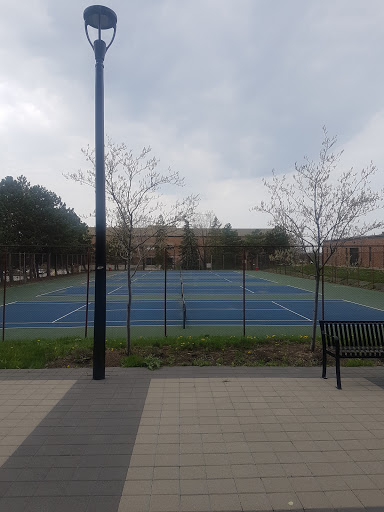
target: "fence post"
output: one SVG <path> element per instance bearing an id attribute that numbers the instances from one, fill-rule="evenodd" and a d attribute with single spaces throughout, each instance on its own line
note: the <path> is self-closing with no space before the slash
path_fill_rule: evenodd
<path id="1" fill-rule="evenodd" d="M 87 259 L 87 277 L 86 296 L 86 306 L 85 325 L 85 338 L 87 338 L 88 317 L 89 307 L 89 293 L 90 273 L 90 253 L 88 248 Z"/>
<path id="2" fill-rule="evenodd" d="M 6 299 L 6 292 L 7 272 L 7 252 L 5 252 L 4 257 L 4 270 L 3 291 L 3 304 L 2 325 L 2 341 L 6 340 L 5 339 L 5 319 Z"/>
<path id="3" fill-rule="evenodd" d="M 168 249 L 164 248 L 164 336 L 167 337 L 167 250 Z"/>
<path id="4" fill-rule="evenodd" d="M 243 337 L 245 337 L 246 333 L 246 311 L 245 292 L 245 286 L 246 280 L 245 282 L 246 266 L 246 258 L 245 249 L 243 249 L 243 276 Z"/>
<path id="5" fill-rule="evenodd" d="M 9 271 L 8 269 L 9 277 L 9 282 L 10 284 L 13 283 L 14 279 L 13 272 L 12 259 L 12 255 L 11 251 L 8 255 L 9 264 L 8 265 Z"/>
<path id="6" fill-rule="evenodd" d="M 26 261 L 26 254 L 24 251 L 23 256 L 23 282 L 27 283 L 27 278 Z"/>

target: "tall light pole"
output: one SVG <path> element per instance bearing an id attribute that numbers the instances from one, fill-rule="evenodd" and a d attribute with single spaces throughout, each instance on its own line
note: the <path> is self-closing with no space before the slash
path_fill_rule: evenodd
<path id="1" fill-rule="evenodd" d="M 106 52 L 111 45 L 115 37 L 116 31 L 117 17 L 114 11 L 101 5 L 95 5 L 86 8 L 83 15 L 84 19 L 86 36 L 94 52 L 96 62 L 95 67 L 95 184 L 96 206 L 96 235 L 95 258 L 95 290 L 93 368 L 93 380 L 100 380 L 105 378 L 105 347 L 106 325 L 106 220 L 105 197 L 105 173 L 104 150 L 104 81 L 103 77 L 104 67 L 104 59 Z M 113 29 L 113 35 L 108 46 L 101 38 L 102 30 Z M 97 30 L 98 38 L 92 43 L 88 31 L 89 26 Z"/>

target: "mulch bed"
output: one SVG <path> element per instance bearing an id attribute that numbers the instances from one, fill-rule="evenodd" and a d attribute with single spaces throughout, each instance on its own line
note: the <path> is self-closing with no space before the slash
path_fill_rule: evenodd
<path id="1" fill-rule="evenodd" d="M 321 349 L 317 346 L 314 353 L 310 351 L 309 344 L 298 343 L 277 341 L 260 344 L 251 349 L 232 347 L 221 350 L 214 349 L 210 350 L 209 347 L 200 347 L 190 349 L 164 345 L 160 347 L 133 347 L 132 354 L 144 357 L 151 355 L 160 359 L 162 366 L 184 366 L 188 365 L 203 366 L 207 365 L 212 366 L 263 366 L 268 365 L 275 366 L 317 366 L 321 364 Z M 52 368 L 73 367 L 92 367 L 92 352 L 88 350 L 83 350 L 63 358 L 59 358 L 46 366 Z M 106 349 L 106 367 L 118 367 L 122 365 L 122 360 L 126 355 L 125 349 Z"/>
<path id="2" fill-rule="evenodd" d="M 275 340 L 268 343 L 262 343 L 255 345 L 252 349 L 240 347 L 230 347 L 223 350 L 211 349 L 207 347 L 199 347 L 191 349 L 165 345 L 160 347 L 132 347 L 132 354 L 143 357 L 154 356 L 160 359 L 162 366 L 296 366 L 303 367 L 320 366 L 322 362 L 322 351 L 318 345 L 313 353 L 310 349 L 309 344 L 290 342 Z M 92 367 L 92 350 L 83 349 L 64 358 L 56 359 L 46 366 L 50 368 L 79 367 Z M 120 367 L 126 355 L 125 349 L 106 349 L 106 367 Z M 373 359 L 372 364 L 379 367 L 384 365 L 384 359 Z M 334 365 L 334 358 L 328 357 L 328 366 Z M 345 365 L 347 360 L 342 360 L 340 364 Z"/>

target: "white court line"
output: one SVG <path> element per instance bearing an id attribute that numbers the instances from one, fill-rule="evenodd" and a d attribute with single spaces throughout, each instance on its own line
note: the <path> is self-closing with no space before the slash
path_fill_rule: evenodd
<path id="1" fill-rule="evenodd" d="M 257 275 L 251 275 L 247 273 L 246 272 L 246 276 L 252 279 L 257 279 L 265 282 L 268 283 L 270 282 L 278 284 L 278 283 L 279 282 L 268 279 L 261 278 L 256 276 Z M 239 274 L 242 274 L 242 272 L 240 271 L 233 271 Z"/>
<path id="2" fill-rule="evenodd" d="M 218 319 L 212 320 L 197 320 L 189 319 L 188 324 L 195 323 L 202 326 L 205 321 L 210 323 L 207 325 L 218 326 L 222 325 L 222 322 L 228 323 L 232 322 L 234 326 L 241 325 L 242 320 L 216 320 Z M 249 326 L 255 325 L 259 325 L 258 322 L 292 322 L 290 323 L 299 322 L 304 322 L 307 320 L 297 320 L 299 319 L 291 320 L 280 320 L 276 319 L 272 320 L 264 319 L 257 320 L 256 318 L 252 320 L 247 320 Z M 261 325 L 273 327 L 283 327 L 285 324 L 280 324 L 271 323 L 261 324 Z M 211 322 L 219 322 L 216 324 L 211 324 Z M 302 325 L 300 324 L 293 324 L 296 325 Z M 288 327 L 289 324 L 286 324 Z"/>
<path id="3" fill-rule="evenodd" d="M 96 280 L 94 279 L 90 279 L 89 282 L 90 284 L 94 282 Z M 79 284 L 86 285 L 87 283 L 87 281 L 84 281 Z"/>
<path id="4" fill-rule="evenodd" d="M 270 279 L 266 279 L 251 275 L 247 274 L 245 275 L 247 276 L 254 279 L 258 279 L 264 282 L 268 283 L 272 283 L 279 284 L 278 282 Z"/>
<path id="5" fill-rule="evenodd" d="M 374 308 L 376 307 L 366 305 L 351 301 L 342 299 L 339 299 L 340 301 L 345 302 L 351 303 L 357 305 L 380 311 L 384 311 L 383 309 L 379 308 Z"/>
<path id="6" fill-rule="evenodd" d="M 10 325 L 14 324 L 16 327 L 14 328 L 17 328 L 17 326 L 22 326 L 25 324 L 31 324 L 35 325 L 40 324 L 49 324 L 54 322 L 44 321 L 30 321 L 28 322 L 7 322 L 7 326 L 9 323 Z M 84 322 L 67 322 L 70 323 L 80 323 L 78 324 L 84 325 Z M 63 323 L 65 323 L 64 321 Z"/>
<path id="7" fill-rule="evenodd" d="M 15 304 L 19 301 L 12 301 L 14 302 L 6 303 L 5 306 L 7 306 L 13 304 Z M 1 304 L 0 307 L 3 307 L 3 304 Z"/>
<path id="8" fill-rule="evenodd" d="M 228 282 L 232 283 L 232 281 L 222 276 L 220 276 L 220 275 L 213 272 L 212 271 L 213 275 L 214 275 L 220 278 L 221 279 L 223 279 Z"/>
<path id="9" fill-rule="evenodd" d="M 287 286 L 292 288 L 301 290 L 306 291 L 311 293 L 315 293 L 313 291 L 309 290 L 296 286 L 295 286 L 277 282 L 279 281 L 268 280 L 263 278 L 259 278 L 256 276 L 255 276 L 247 274 L 246 275 L 251 278 L 260 279 L 266 282 L 270 282 L 281 285 L 282 286 Z M 240 271 L 236 271 L 236 272 L 241 273 Z M 321 295 L 320 292 L 319 294 Z"/>
<path id="10" fill-rule="evenodd" d="M 231 280 L 219 275 L 214 273 L 215 276 L 216 274 L 216 276 L 221 278 L 230 283 L 236 284 Z M 253 294 L 255 294 L 255 292 L 247 288 L 245 288 L 245 290 Z M 243 289 L 243 286 L 242 285 L 238 286 L 242 289 Z M 233 271 L 234 273 L 236 272 L 234 271 Z"/>
<path id="11" fill-rule="evenodd" d="M 224 308 L 197 308 L 191 307 L 190 306 L 189 311 L 243 311 L 242 307 L 235 308 L 235 307 L 228 308 L 222 309 Z M 280 311 L 282 307 L 277 307 L 279 308 L 264 308 L 260 309 L 254 308 L 249 308 L 245 310 L 247 311 Z"/>
<path id="12" fill-rule="evenodd" d="M 54 290 L 37 295 L 35 296 L 38 297 L 46 295 L 51 294 L 52 294 L 59 291 L 65 290 L 71 288 L 73 288 L 73 284 L 72 286 L 70 286 L 63 288 Z"/>
<path id="13" fill-rule="evenodd" d="M 155 311 L 164 311 L 164 309 L 163 307 L 159 307 L 157 308 L 132 308 L 131 311 L 142 311 L 146 312 Z M 126 307 L 124 308 L 108 309 L 105 311 L 114 312 L 123 311 L 127 311 L 127 309 Z M 180 308 L 173 308 L 167 307 L 167 311 L 180 311 Z M 221 312 L 221 309 L 217 309 L 220 310 Z M 92 310 L 91 310 L 92 312 L 94 311 Z"/>
<path id="14" fill-rule="evenodd" d="M 287 310 L 292 313 L 301 317 L 309 321 L 313 321 L 305 316 L 295 312 L 295 311 L 292 310 L 281 305 L 274 301 L 271 301 L 272 303 L 277 305 L 278 306 L 282 307 L 283 309 Z"/>
<path id="15" fill-rule="evenodd" d="M 84 304 L 78 308 L 59 318 L 51 322 L 51 323 L 55 323 L 62 319 L 63 318 L 64 318 L 77 311 L 87 306 L 85 305 L 87 304 Z"/>
<path id="16" fill-rule="evenodd" d="M 314 293 L 313 291 L 309 290 L 299 287 L 291 285 L 286 285 L 284 286 L 290 287 L 296 289 L 302 290 L 310 293 Z M 321 295 L 320 291 L 319 290 L 319 295 Z"/>
<path id="17" fill-rule="evenodd" d="M 121 286 L 109 292 L 108 293 L 107 295 L 111 294 L 120 289 L 124 286 L 122 284 Z"/>

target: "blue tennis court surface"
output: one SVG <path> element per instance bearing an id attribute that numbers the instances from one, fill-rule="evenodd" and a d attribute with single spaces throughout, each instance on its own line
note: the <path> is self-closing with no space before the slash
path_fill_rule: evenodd
<path id="1" fill-rule="evenodd" d="M 184 295 L 186 307 L 186 329 L 190 326 L 236 326 L 243 324 L 243 291 L 245 298 L 245 320 L 247 326 L 311 326 L 313 312 L 313 293 L 306 289 L 279 283 L 270 278 L 262 278 L 257 274 L 246 274 L 245 286 L 243 286 L 243 273 L 235 271 L 187 271 L 182 274 L 178 271 L 167 272 L 155 271 L 151 272 L 137 272 L 133 279 L 133 302 L 131 314 L 131 326 L 163 326 L 165 318 L 164 293 L 166 280 L 166 322 L 168 326 L 183 326 L 183 313 L 182 290 Z M 71 328 L 84 326 L 86 319 L 86 282 L 79 285 L 64 287 L 42 293 L 31 301 L 16 301 L 6 305 L 5 328 Z M 107 327 L 124 327 L 126 323 L 128 290 L 126 272 L 110 272 L 107 281 Z M 339 320 L 384 320 L 384 310 L 342 300 L 326 300 L 324 317 L 329 320 Z M 94 283 L 90 282 L 88 325 L 93 326 L 94 308 L 93 294 Z M 320 302 L 319 307 L 319 318 L 323 317 Z"/>
<path id="2" fill-rule="evenodd" d="M 65 302 L 17 302 L 6 305 L 6 328 L 28 328 L 77 327 L 85 325 L 86 303 L 77 301 Z M 251 300 L 246 303 L 246 325 L 307 326 L 311 325 L 313 301 L 309 300 Z M 186 326 L 209 325 L 241 325 L 243 321 L 243 309 L 241 300 L 190 300 L 186 302 L 187 311 Z M 342 300 L 331 300 L 325 302 L 325 317 L 329 320 L 337 319 L 350 320 L 362 319 L 367 320 L 384 320 L 384 311 Z M 160 326 L 164 324 L 164 302 L 160 300 L 141 300 L 133 302 L 132 317 L 132 326 Z M 107 306 L 107 327 L 114 327 L 124 326 L 126 322 L 127 305 L 125 301 L 108 301 Z M 167 326 L 181 326 L 183 317 L 181 302 L 177 300 L 168 300 L 167 305 Z M 93 325 L 93 303 L 89 303 L 89 326 Z M 321 304 L 319 309 L 321 317 Z"/>
<path id="3" fill-rule="evenodd" d="M 167 293 L 176 295 L 180 294 L 181 280 L 183 281 L 185 295 L 243 295 L 243 281 L 241 273 L 233 271 L 204 272 L 196 271 L 184 272 L 182 276 L 176 271 L 167 272 Z M 287 285 L 282 285 L 270 280 L 263 279 L 248 275 L 245 288 L 245 295 L 307 295 L 312 293 L 307 290 Z M 133 295 L 164 295 L 165 272 L 153 271 L 155 272 L 140 272 L 135 275 L 132 284 Z M 128 296 L 128 289 L 126 275 L 112 274 L 107 281 L 107 296 Z M 82 285 L 66 287 L 41 294 L 41 296 L 52 297 L 73 297 L 86 295 L 86 282 Z M 90 282 L 90 294 L 94 295 L 94 283 Z"/>

